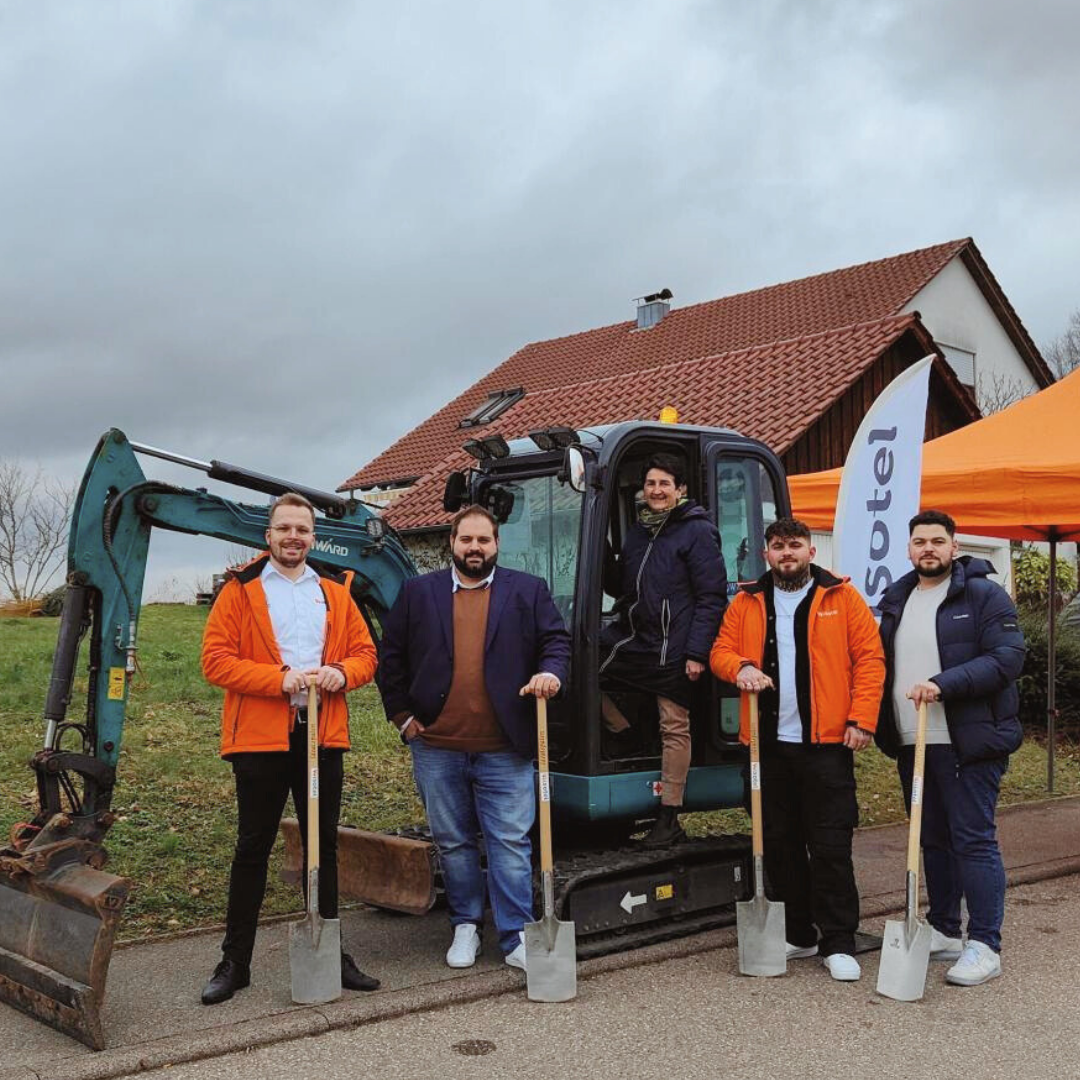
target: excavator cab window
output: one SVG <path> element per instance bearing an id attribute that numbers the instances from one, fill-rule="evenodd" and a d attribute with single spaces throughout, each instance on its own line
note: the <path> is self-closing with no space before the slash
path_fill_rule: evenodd
<path id="1" fill-rule="evenodd" d="M 710 489 L 708 500 L 719 532 L 728 579 L 729 603 L 738 590 L 739 584 L 755 580 L 765 572 L 764 547 L 764 530 L 778 515 L 775 482 L 762 458 L 718 446 L 710 448 L 707 458 L 706 473 Z M 736 687 L 713 679 L 704 730 L 707 735 L 703 752 L 707 759 L 738 740 L 739 724 L 739 702 Z"/>
<path id="2" fill-rule="evenodd" d="M 503 482 L 486 490 L 493 492 L 503 506 L 509 506 L 506 519 L 500 519 L 499 542 L 499 565 L 540 576 L 547 582 L 554 600 L 568 626 L 570 626 L 577 570 L 582 496 L 551 474 Z"/>

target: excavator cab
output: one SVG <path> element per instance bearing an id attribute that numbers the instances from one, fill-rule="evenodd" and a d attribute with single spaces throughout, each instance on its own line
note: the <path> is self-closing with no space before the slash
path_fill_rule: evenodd
<path id="1" fill-rule="evenodd" d="M 559 770 L 555 814 L 586 829 L 592 823 L 632 825 L 655 814 L 659 805 L 660 742 L 654 694 L 623 693 L 619 705 L 642 737 L 629 750 L 612 748 L 605 739 L 601 715 L 600 628 L 615 618 L 618 597 L 605 592 L 605 567 L 637 517 L 643 465 L 656 452 L 674 453 L 687 463 L 688 495 L 708 510 L 719 531 L 731 597 L 741 582 L 764 573 L 764 529 L 772 520 L 789 513 L 783 468 L 768 447 L 728 430 L 663 423 L 631 422 L 578 434 L 569 445 L 541 449 L 533 438 L 511 441 L 504 456 L 485 459 L 472 475 L 467 494 L 500 518 L 500 564 L 544 577 L 573 637 L 571 687 L 549 707 L 553 769 Z M 742 805 L 742 752 L 738 743 L 738 698 L 734 687 L 707 675 L 697 682 L 691 713 L 692 761 L 685 802 L 687 810 L 709 810 Z M 467 495 L 458 481 L 459 498 Z"/>

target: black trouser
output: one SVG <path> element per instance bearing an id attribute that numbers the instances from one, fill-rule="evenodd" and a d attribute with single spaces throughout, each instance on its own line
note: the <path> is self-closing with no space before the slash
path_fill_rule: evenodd
<path id="1" fill-rule="evenodd" d="M 221 949 L 225 958 L 247 966 L 251 960 L 260 908 L 265 892 L 269 859 L 287 798 L 291 792 L 305 852 L 304 888 L 306 897 L 307 725 L 298 721 L 291 736 L 289 751 L 239 753 L 231 756 L 238 802 L 238 837 L 231 870 L 225 938 Z M 338 917 L 337 829 L 343 785 L 343 751 L 339 749 L 319 749 L 319 841 L 320 845 L 319 910 L 324 919 Z"/>
<path id="2" fill-rule="evenodd" d="M 770 897 L 785 902 L 787 942 L 800 947 L 818 943 L 823 957 L 835 953 L 854 954 L 854 936 L 859 920 L 859 901 L 852 861 L 852 839 L 858 816 L 852 751 L 841 745 L 805 745 L 778 743 L 763 748 L 761 777 L 765 868 L 770 884 Z"/>

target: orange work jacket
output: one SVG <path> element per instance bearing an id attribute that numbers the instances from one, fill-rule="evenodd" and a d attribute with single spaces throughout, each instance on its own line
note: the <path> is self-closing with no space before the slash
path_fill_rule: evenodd
<path id="1" fill-rule="evenodd" d="M 222 719 L 221 756 L 244 752 L 287 751 L 295 713 L 281 685 L 286 670 L 276 641 L 260 576 L 269 556 L 264 554 L 232 574 L 215 601 L 204 631 L 201 657 L 203 673 L 209 682 L 225 689 Z M 366 623 L 350 593 L 351 571 L 332 576 L 317 570 L 326 604 L 326 624 L 322 663 L 337 665 L 347 678 L 342 691 L 320 693 L 318 740 L 321 747 L 349 749 L 347 692 L 372 681 L 378 657 Z"/>
<path id="2" fill-rule="evenodd" d="M 841 743 L 849 720 L 868 733 L 875 732 L 885 677 L 884 655 L 878 629 L 870 609 L 846 577 L 841 579 L 818 567 L 811 566 L 817 585 L 812 597 L 807 629 L 811 691 L 810 742 L 815 743 Z M 761 669 L 764 659 L 767 618 L 765 578 L 741 588 L 727 610 L 710 654 L 710 669 L 720 679 L 734 684 L 739 669 L 748 662 Z M 740 714 L 740 738 L 745 743 L 749 743 L 749 714 L 748 695 L 742 695 Z"/>

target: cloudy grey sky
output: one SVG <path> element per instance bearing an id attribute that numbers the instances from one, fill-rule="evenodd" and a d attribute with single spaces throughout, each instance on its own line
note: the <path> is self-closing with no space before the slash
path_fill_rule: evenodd
<path id="1" fill-rule="evenodd" d="M 330 489 L 522 344 L 631 317 L 631 297 L 667 285 L 682 305 L 972 234 L 1036 341 L 1046 343 L 1080 303 L 1080 78 L 1076 55 L 1080 8 L 1070 2 L 983 0 L 664 0 L 474 0 L 468 3 L 242 0 L 0 0 L 0 346 L 4 404 L 0 451 L 74 480 L 105 428 L 197 457 L 217 457 Z M 220 543 L 156 539 L 148 594 L 221 565 Z M 148 463 L 149 475 L 196 485 L 200 478 Z"/>

